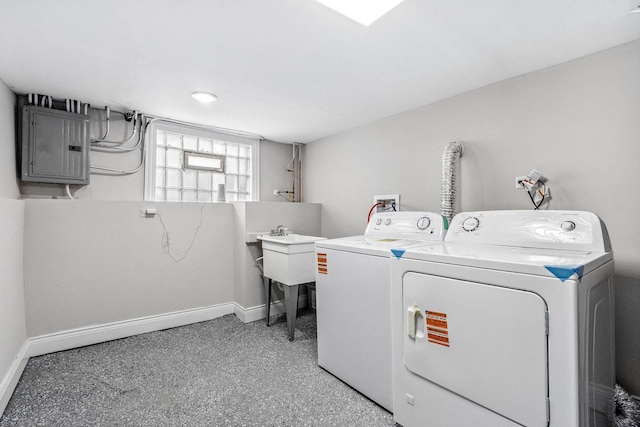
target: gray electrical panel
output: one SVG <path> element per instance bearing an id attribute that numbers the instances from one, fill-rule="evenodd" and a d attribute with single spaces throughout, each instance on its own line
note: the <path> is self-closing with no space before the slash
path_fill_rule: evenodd
<path id="1" fill-rule="evenodd" d="M 89 154 L 90 149 L 89 122 L 89 116 L 50 108 L 39 107 L 31 105 L 23 105 L 21 113 L 21 164 L 21 180 L 32 182 L 85 185 L 89 184 L 90 175 Z"/>

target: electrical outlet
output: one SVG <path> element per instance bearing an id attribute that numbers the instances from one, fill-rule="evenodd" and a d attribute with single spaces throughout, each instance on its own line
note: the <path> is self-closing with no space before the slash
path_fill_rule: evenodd
<path id="1" fill-rule="evenodd" d="M 381 205 L 376 206 L 376 212 L 400 211 L 400 194 L 394 194 L 390 195 L 377 195 L 373 197 L 374 204 L 380 203 Z"/>
<path id="2" fill-rule="evenodd" d="M 524 176 L 518 176 L 520 177 L 516 177 L 516 189 L 524 189 L 524 187 L 522 184 L 523 180 L 524 180 L 528 177 Z"/>
<path id="3" fill-rule="evenodd" d="M 145 217 L 148 218 L 154 217 L 157 213 L 157 209 L 155 208 L 141 208 L 139 211 L 140 215 Z"/>

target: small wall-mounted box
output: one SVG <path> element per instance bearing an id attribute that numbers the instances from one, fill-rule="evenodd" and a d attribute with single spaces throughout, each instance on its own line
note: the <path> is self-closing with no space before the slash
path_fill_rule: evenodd
<path id="1" fill-rule="evenodd" d="M 85 185 L 89 184 L 90 176 L 89 153 L 90 149 L 89 116 L 50 108 L 39 107 L 31 105 L 23 105 L 20 111 L 20 130 L 21 180 L 32 182 Z"/>

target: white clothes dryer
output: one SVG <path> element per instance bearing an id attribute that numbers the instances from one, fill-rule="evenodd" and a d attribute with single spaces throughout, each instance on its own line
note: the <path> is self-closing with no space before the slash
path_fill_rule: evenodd
<path id="1" fill-rule="evenodd" d="M 565 211 L 487 211 L 463 213 L 455 215 L 443 244 L 410 248 L 392 260 L 394 399 L 394 420 L 402 426 L 545 426 L 562 427 L 611 425 L 615 378 L 614 335 L 613 256 L 606 228 L 596 215 L 587 212 Z"/>
<path id="2" fill-rule="evenodd" d="M 373 214 L 363 235 L 317 241 L 315 245 L 317 260 L 316 283 L 316 297 L 318 360 L 320 366 L 386 409 L 392 412 L 393 396 L 392 384 L 391 277 L 390 258 L 394 251 L 430 242 L 442 242 L 445 234 L 445 220 L 441 215 L 428 212 L 387 212 Z"/>

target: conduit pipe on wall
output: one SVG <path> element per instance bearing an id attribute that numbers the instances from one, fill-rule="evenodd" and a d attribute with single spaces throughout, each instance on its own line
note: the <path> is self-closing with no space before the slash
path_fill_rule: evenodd
<path id="1" fill-rule="evenodd" d="M 32 105 L 38 106 L 39 101 L 40 102 L 40 106 L 43 107 L 53 108 L 53 99 L 51 96 L 28 93 L 28 103 Z"/>
<path id="2" fill-rule="evenodd" d="M 273 191 L 273 195 L 282 197 L 286 200 L 292 202 L 302 202 L 301 191 L 301 155 L 302 143 L 293 143 L 293 151 L 292 158 L 285 170 L 287 172 L 292 173 L 292 191 L 284 190 L 279 190 L 277 189 Z"/>
<path id="3" fill-rule="evenodd" d="M 301 173 L 301 157 L 302 143 L 293 142 L 293 154 L 292 159 L 290 163 L 287 168 L 287 171 L 292 173 L 292 193 L 294 202 L 302 202 Z"/>
<path id="4" fill-rule="evenodd" d="M 456 142 L 451 142 L 446 146 L 443 154 L 442 163 L 441 194 L 441 214 L 448 219 L 449 223 L 455 215 L 456 175 L 456 169 L 457 159 L 462 156 L 464 149 L 462 143 L 455 141 Z"/>
<path id="5" fill-rule="evenodd" d="M 134 110 L 134 113 L 121 113 L 125 118 L 126 122 L 133 120 L 133 123 L 131 135 L 127 138 L 120 141 L 114 141 L 102 139 L 96 140 L 92 140 L 92 144 L 97 143 L 101 143 L 116 144 L 121 145 L 126 143 L 132 140 L 136 134 L 136 130 L 138 121 L 138 115 L 140 114 L 138 110 Z M 107 109 L 107 117 L 106 119 L 108 124 L 110 119 L 109 115 L 110 113 L 110 109 Z"/>

